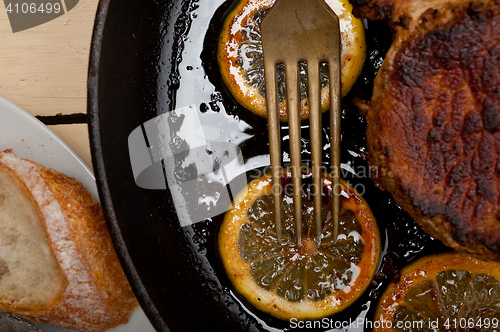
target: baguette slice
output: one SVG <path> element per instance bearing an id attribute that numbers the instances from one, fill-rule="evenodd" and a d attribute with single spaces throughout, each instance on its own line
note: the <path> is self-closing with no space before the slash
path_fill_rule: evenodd
<path id="1" fill-rule="evenodd" d="M 138 305 L 112 246 L 100 205 L 91 196 L 78 181 L 65 175 L 16 156 L 9 149 L 0 153 L 0 311 L 10 312 L 34 321 L 82 331 L 103 331 L 127 322 L 133 309 Z"/>

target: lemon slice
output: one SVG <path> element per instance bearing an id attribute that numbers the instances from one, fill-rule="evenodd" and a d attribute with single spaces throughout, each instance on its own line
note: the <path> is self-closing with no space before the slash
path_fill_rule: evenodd
<path id="1" fill-rule="evenodd" d="M 224 81 L 229 90 L 237 101 L 246 108 L 256 114 L 263 117 L 267 116 L 265 96 L 265 86 L 260 23 L 270 7 L 274 4 L 274 0 L 242 0 L 232 11 L 225 20 L 219 40 L 218 51 L 218 61 L 221 74 Z M 352 7 L 347 0 L 328 0 L 326 1 L 339 17 L 341 30 L 341 71 L 342 97 L 348 93 L 361 73 L 366 54 L 365 36 L 362 22 L 352 15 Z M 309 118 L 307 95 L 306 97 L 307 67 L 304 63 L 299 63 L 301 100 L 301 119 Z M 280 103 L 280 119 L 285 122 L 288 118 L 286 108 L 285 95 L 284 66 L 278 66 L 278 95 Z M 320 73 L 322 85 L 321 96 L 322 111 L 329 110 L 328 67 L 323 63 L 320 67 Z"/>
<path id="2" fill-rule="evenodd" d="M 400 282 L 396 284 L 390 284 L 383 295 L 376 313 L 374 323 L 377 331 L 498 331 L 500 327 L 500 263 L 482 261 L 453 252 L 426 257 L 415 262 L 403 270 Z"/>
<path id="3" fill-rule="evenodd" d="M 342 310 L 351 304 L 365 291 L 375 272 L 380 253 L 380 240 L 378 228 L 367 204 L 346 182 L 341 182 L 341 201 L 342 205 L 338 239 L 333 239 L 333 226 L 330 206 L 331 180 L 327 177 L 323 177 L 323 197 L 324 207 L 322 213 L 323 224 L 322 229 L 323 238 L 319 246 L 314 240 L 315 229 L 312 221 L 314 210 L 311 196 L 306 187 L 303 197 L 303 222 L 302 246 L 297 248 L 293 220 L 293 203 L 291 198 L 285 194 L 282 201 L 283 219 L 282 243 L 278 246 L 272 210 L 271 181 L 270 175 L 264 175 L 250 183 L 235 199 L 231 210 L 227 212 L 219 233 L 219 250 L 226 271 L 236 290 L 258 309 L 283 320 L 294 318 L 299 319 L 311 319 L 325 317 Z M 290 172 L 286 172 L 282 178 L 285 192 L 289 189 Z"/>

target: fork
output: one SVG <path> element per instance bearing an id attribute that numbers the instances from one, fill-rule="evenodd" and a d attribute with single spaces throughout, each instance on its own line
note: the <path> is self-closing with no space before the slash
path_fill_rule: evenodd
<path id="1" fill-rule="evenodd" d="M 332 215 L 334 226 L 334 240 L 338 234 L 340 199 L 340 101 L 341 97 L 340 72 L 340 30 L 338 18 L 331 8 L 322 0 L 277 0 L 262 21 L 261 28 L 263 50 L 270 149 L 273 205 L 278 243 L 281 243 L 281 177 L 282 173 L 281 162 L 281 143 L 278 99 L 276 95 L 277 88 L 276 65 L 282 62 L 285 66 L 286 88 L 286 98 L 289 127 L 291 169 L 293 192 L 294 220 L 297 246 L 300 247 L 302 242 L 302 192 L 301 128 L 298 62 L 306 61 L 308 74 L 309 124 L 310 130 L 313 180 L 312 190 L 314 211 L 313 221 L 316 227 L 315 242 L 319 245 L 321 241 L 321 214 L 322 202 L 321 195 L 322 181 L 321 177 L 322 159 L 321 125 L 321 88 L 319 70 L 320 61 L 329 63 L 330 98 L 330 128 L 331 172 L 333 196 Z"/>

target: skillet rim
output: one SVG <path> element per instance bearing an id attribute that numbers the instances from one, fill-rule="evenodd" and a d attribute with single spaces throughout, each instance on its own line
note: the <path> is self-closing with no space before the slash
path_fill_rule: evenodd
<path id="1" fill-rule="evenodd" d="M 100 57 L 106 19 L 108 15 L 109 4 L 111 0 L 100 0 L 98 6 L 94 23 L 91 41 L 89 59 L 87 83 L 87 107 L 89 139 L 90 144 L 92 161 L 102 208 L 108 229 L 118 257 L 120 261 L 136 297 L 147 317 L 157 331 L 170 331 L 153 302 L 140 278 L 138 272 L 133 263 L 128 249 L 125 243 L 114 208 L 111 197 L 107 179 L 101 142 L 98 101 Z"/>

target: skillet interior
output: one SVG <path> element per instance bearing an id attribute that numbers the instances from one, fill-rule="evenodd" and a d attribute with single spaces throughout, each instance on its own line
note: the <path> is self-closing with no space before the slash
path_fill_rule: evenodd
<path id="1" fill-rule="evenodd" d="M 215 55 L 216 38 L 225 13 L 235 2 L 182 0 L 163 1 L 101 0 L 97 14 L 91 52 L 88 87 L 88 106 L 92 157 L 102 203 L 117 251 L 140 302 L 158 331 L 191 331 L 213 326 L 223 331 L 238 331 L 288 329 L 290 324 L 259 313 L 234 293 L 221 265 L 217 254 L 217 233 L 223 214 L 186 227 L 180 226 L 170 191 L 143 189 L 136 185 L 129 156 L 128 137 L 139 126 L 145 122 L 184 105 L 179 96 L 187 66 L 184 61 L 188 54 L 192 36 L 199 34 L 193 30 L 205 26 L 200 38 L 203 43 L 202 67 L 187 69 L 202 76 L 200 80 L 212 86 L 213 91 L 194 103 L 201 113 L 245 123 L 243 133 L 250 138 L 240 145 L 244 159 L 267 154 L 267 131 L 265 121 L 250 114 L 239 106 L 226 91 L 219 76 Z M 371 206 L 379 224 L 385 249 L 376 282 L 358 302 L 331 319 L 341 321 L 372 315 L 373 307 L 372 303 L 393 274 L 391 266 L 399 267 L 428 252 L 442 250 L 441 246 L 421 232 L 416 225 L 392 200 L 389 195 L 376 190 L 368 176 L 360 177 L 346 174 L 351 182 L 361 184 L 366 188 L 365 197 Z M 362 157 L 365 150 L 365 122 L 351 102 L 355 95 L 369 100 L 372 80 L 390 43 L 390 33 L 383 23 L 370 24 L 367 36 L 369 54 L 364 71 L 353 91 L 344 101 L 343 110 L 342 162 L 353 167 L 367 167 Z"/>

